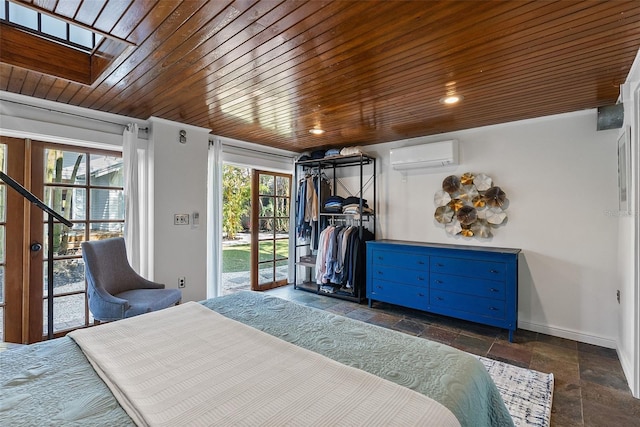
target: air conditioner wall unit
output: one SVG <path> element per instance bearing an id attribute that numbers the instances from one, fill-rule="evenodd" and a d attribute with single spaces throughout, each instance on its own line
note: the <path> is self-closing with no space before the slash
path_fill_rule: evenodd
<path id="1" fill-rule="evenodd" d="M 419 145 L 390 149 L 390 162 L 392 167 L 397 170 L 403 170 L 440 167 L 454 165 L 458 164 L 459 153 L 457 140 L 448 140 L 446 141 L 436 142 Z"/>

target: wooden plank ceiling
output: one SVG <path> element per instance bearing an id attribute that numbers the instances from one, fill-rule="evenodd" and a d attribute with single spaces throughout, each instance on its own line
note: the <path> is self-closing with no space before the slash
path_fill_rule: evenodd
<path id="1" fill-rule="evenodd" d="M 347 1 L 213 0 L 22 0 L 25 4 L 87 26 L 134 44 L 118 56 L 90 86 L 1 63 L 1 90 L 143 119 L 154 116 L 211 129 L 213 134 L 300 152 L 309 149 L 384 142 L 615 104 L 622 84 L 640 47 L 640 1 Z M 460 104 L 450 107 L 438 101 L 450 91 L 464 96 Z M 308 130 L 316 126 L 327 131 L 322 136 L 311 135 Z"/>

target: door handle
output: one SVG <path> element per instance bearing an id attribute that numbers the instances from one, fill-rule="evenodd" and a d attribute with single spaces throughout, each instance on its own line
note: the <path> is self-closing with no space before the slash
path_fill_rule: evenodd
<path id="1" fill-rule="evenodd" d="M 35 242 L 31 244 L 30 249 L 33 252 L 39 252 L 41 249 L 42 251 L 42 244 L 38 242 Z"/>

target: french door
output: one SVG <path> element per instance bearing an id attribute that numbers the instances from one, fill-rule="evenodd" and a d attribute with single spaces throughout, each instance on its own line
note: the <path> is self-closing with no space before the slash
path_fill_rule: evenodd
<path id="1" fill-rule="evenodd" d="M 2 288 L 2 332 L 4 341 L 29 343 L 41 340 L 47 328 L 48 286 L 53 286 L 53 328 L 56 337 L 70 330 L 92 324 L 93 320 L 88 310 L 84 269 L 80 245 L 83 241 L 122 236 L 124 227 L 124 210 L 122 161 L 120 152 L 104 151 L 3 137 L 1 141 L 5 156 L 3 170 L 50 207 L 74 224 L 69 228 L 56 221 L 53 228 L 53 278 L 48 278 L 48 216 L 35 206 L 23 201 L 20 195 L 12 189 L 2 186 L 0 194 L 7 201 L 2 207 L 2 229 L 5 234 L 4 251 L 0 267 L 0 284 Z"/>
<path id="2" fill-rule="evenodd" d="M 264 290 L 288 284 L 289 233 L 291 183 L 292 179 L 291 174 L 285 174 L 262 171 L 253 169 L 252 173 L 251 204 L 251 264 L 251 290 Z"/>

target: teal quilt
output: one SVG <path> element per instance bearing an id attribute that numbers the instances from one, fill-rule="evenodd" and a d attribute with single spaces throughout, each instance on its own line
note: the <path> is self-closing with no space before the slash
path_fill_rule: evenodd
<path id="1" fill-rule="evenodd" d="M 203 301 L 204 305 L 224 315 L 270 334 L 348 365 L 358 368 L 425 394 L 441 403 L 453 412 L 463 426 L 512 426 L 513 422 L 493 382 L 483 365 L 474 357 L 451 347 L 287 301 L 263 293 L 241 292 L 235 294 Z M 91 366 L 78 346 L 69 338 L 65 337 L 0 353 L 0 424 L 15 426 L 129 426 L 134 424 Z"/>

